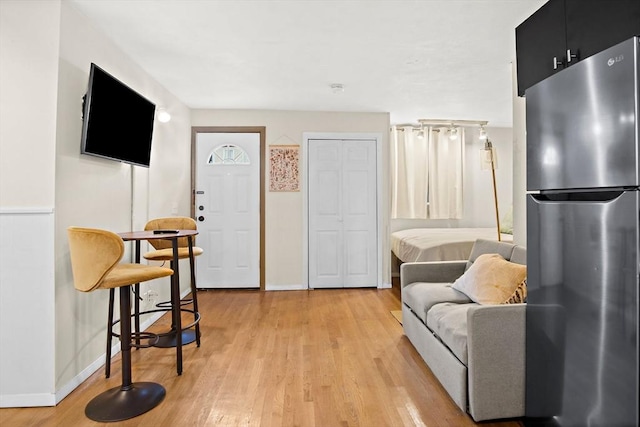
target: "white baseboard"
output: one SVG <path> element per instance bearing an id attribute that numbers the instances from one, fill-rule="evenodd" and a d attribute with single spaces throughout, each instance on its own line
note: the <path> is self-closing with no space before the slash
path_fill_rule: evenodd
<path id="1" fill-rule="evenodd" d="M 265 291 L 283 291 L 302 290 L 306 290 L 310 289 L 303 285 L 281 285 L 265 284 Z M 383 283 L 377 286 L 378 289 L 387 289 L 392 288 L 392 283 Z"/>
<path id="2" fill-rule="evenodd" d="M 105 364 L 105 354 L 103 354 L 77 375 L 55 392 L 55 405 L 59 403 L 88 378 Z M 112 347 L 112 357 L 120 351 L 120 345 L 119 341 L 117 345 Z"/>
<path id="3" fill-rule="evenodd" d="M 51 393 L 38 393 L 36 394 L 24 394 L 4 395 L 0 395 L 0 408 L 36 407 L 56 406 L 55 394 Z"/>
<path id="4" fill-rule="evenodd" d="M 282 285 L 266 284 L 265 286 L 265 290 L 268 291 L 281 291 L 302 290 L 308 290 L 308 287 L 306 285 L 298 284 Z"/>

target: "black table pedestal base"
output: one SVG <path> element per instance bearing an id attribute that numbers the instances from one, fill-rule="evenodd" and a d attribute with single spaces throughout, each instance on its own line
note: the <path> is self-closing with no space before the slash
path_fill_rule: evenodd
<path id="1" fill-rule="evenodd" d="M 85 409 L 85 413 L 87 417 L 95 421 L 102 422 L 111 422 L 120 421 L 133 418 L 147 412 L 157 406 L 164 399 L 166 392 L 163 386 L 159 384 L 150 382 L 135 382 L 125 389 L 120 386 L 110 389 L 93 398 L 88 404 Z"/>

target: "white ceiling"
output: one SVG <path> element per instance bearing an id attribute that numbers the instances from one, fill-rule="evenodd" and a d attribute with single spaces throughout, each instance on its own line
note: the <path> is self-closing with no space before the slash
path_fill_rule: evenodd
<path id="1" fill-rule="evenodd" d="M 515 57 L 514 28 L 541 6 L 547 0 L 333 0 L 69 0 L 150 75 L 191 108 L 390 112 L 392 123 L 415 122 L 420 119 L 488 120 L 490 126 L 512 126 L 512 63 Z M 344 93 L 334 93 L 329 86 L 334 83 L 344 84 Z"/>

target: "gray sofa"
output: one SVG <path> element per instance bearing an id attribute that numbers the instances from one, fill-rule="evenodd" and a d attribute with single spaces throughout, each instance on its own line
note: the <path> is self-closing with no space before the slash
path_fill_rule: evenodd
<path id="1" fill-rule="evenodd" d="M 468 261 L 447 261 L 406 263 L 401 266 L 401 287 L 403 326 L 404 332 L 426 363 L 458 406 L 476 421 L 524 416 L 525 382 L 525 304 L 480 305 L 475 303 L 464 294 L 451 287 L 452 283 L 467 270 L 480 255 L 487 253 L 498 253 L 508 261 L 526 265 L 526 249 L 503 241 L 476 240 Z"/>

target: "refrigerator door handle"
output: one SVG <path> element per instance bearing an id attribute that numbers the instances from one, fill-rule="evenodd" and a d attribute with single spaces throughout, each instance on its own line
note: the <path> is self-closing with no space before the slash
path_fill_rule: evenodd
<path id="1" fill-rule="evenodd" d="M 614 201 L 623 195 L 626 191 L 619 190 L 614 191 L 577 192 L 550 193 L 530 194 L 531 198 L 538 203 L 581 203 L 579 202 L 588 203 L 606 203 Z"/>

